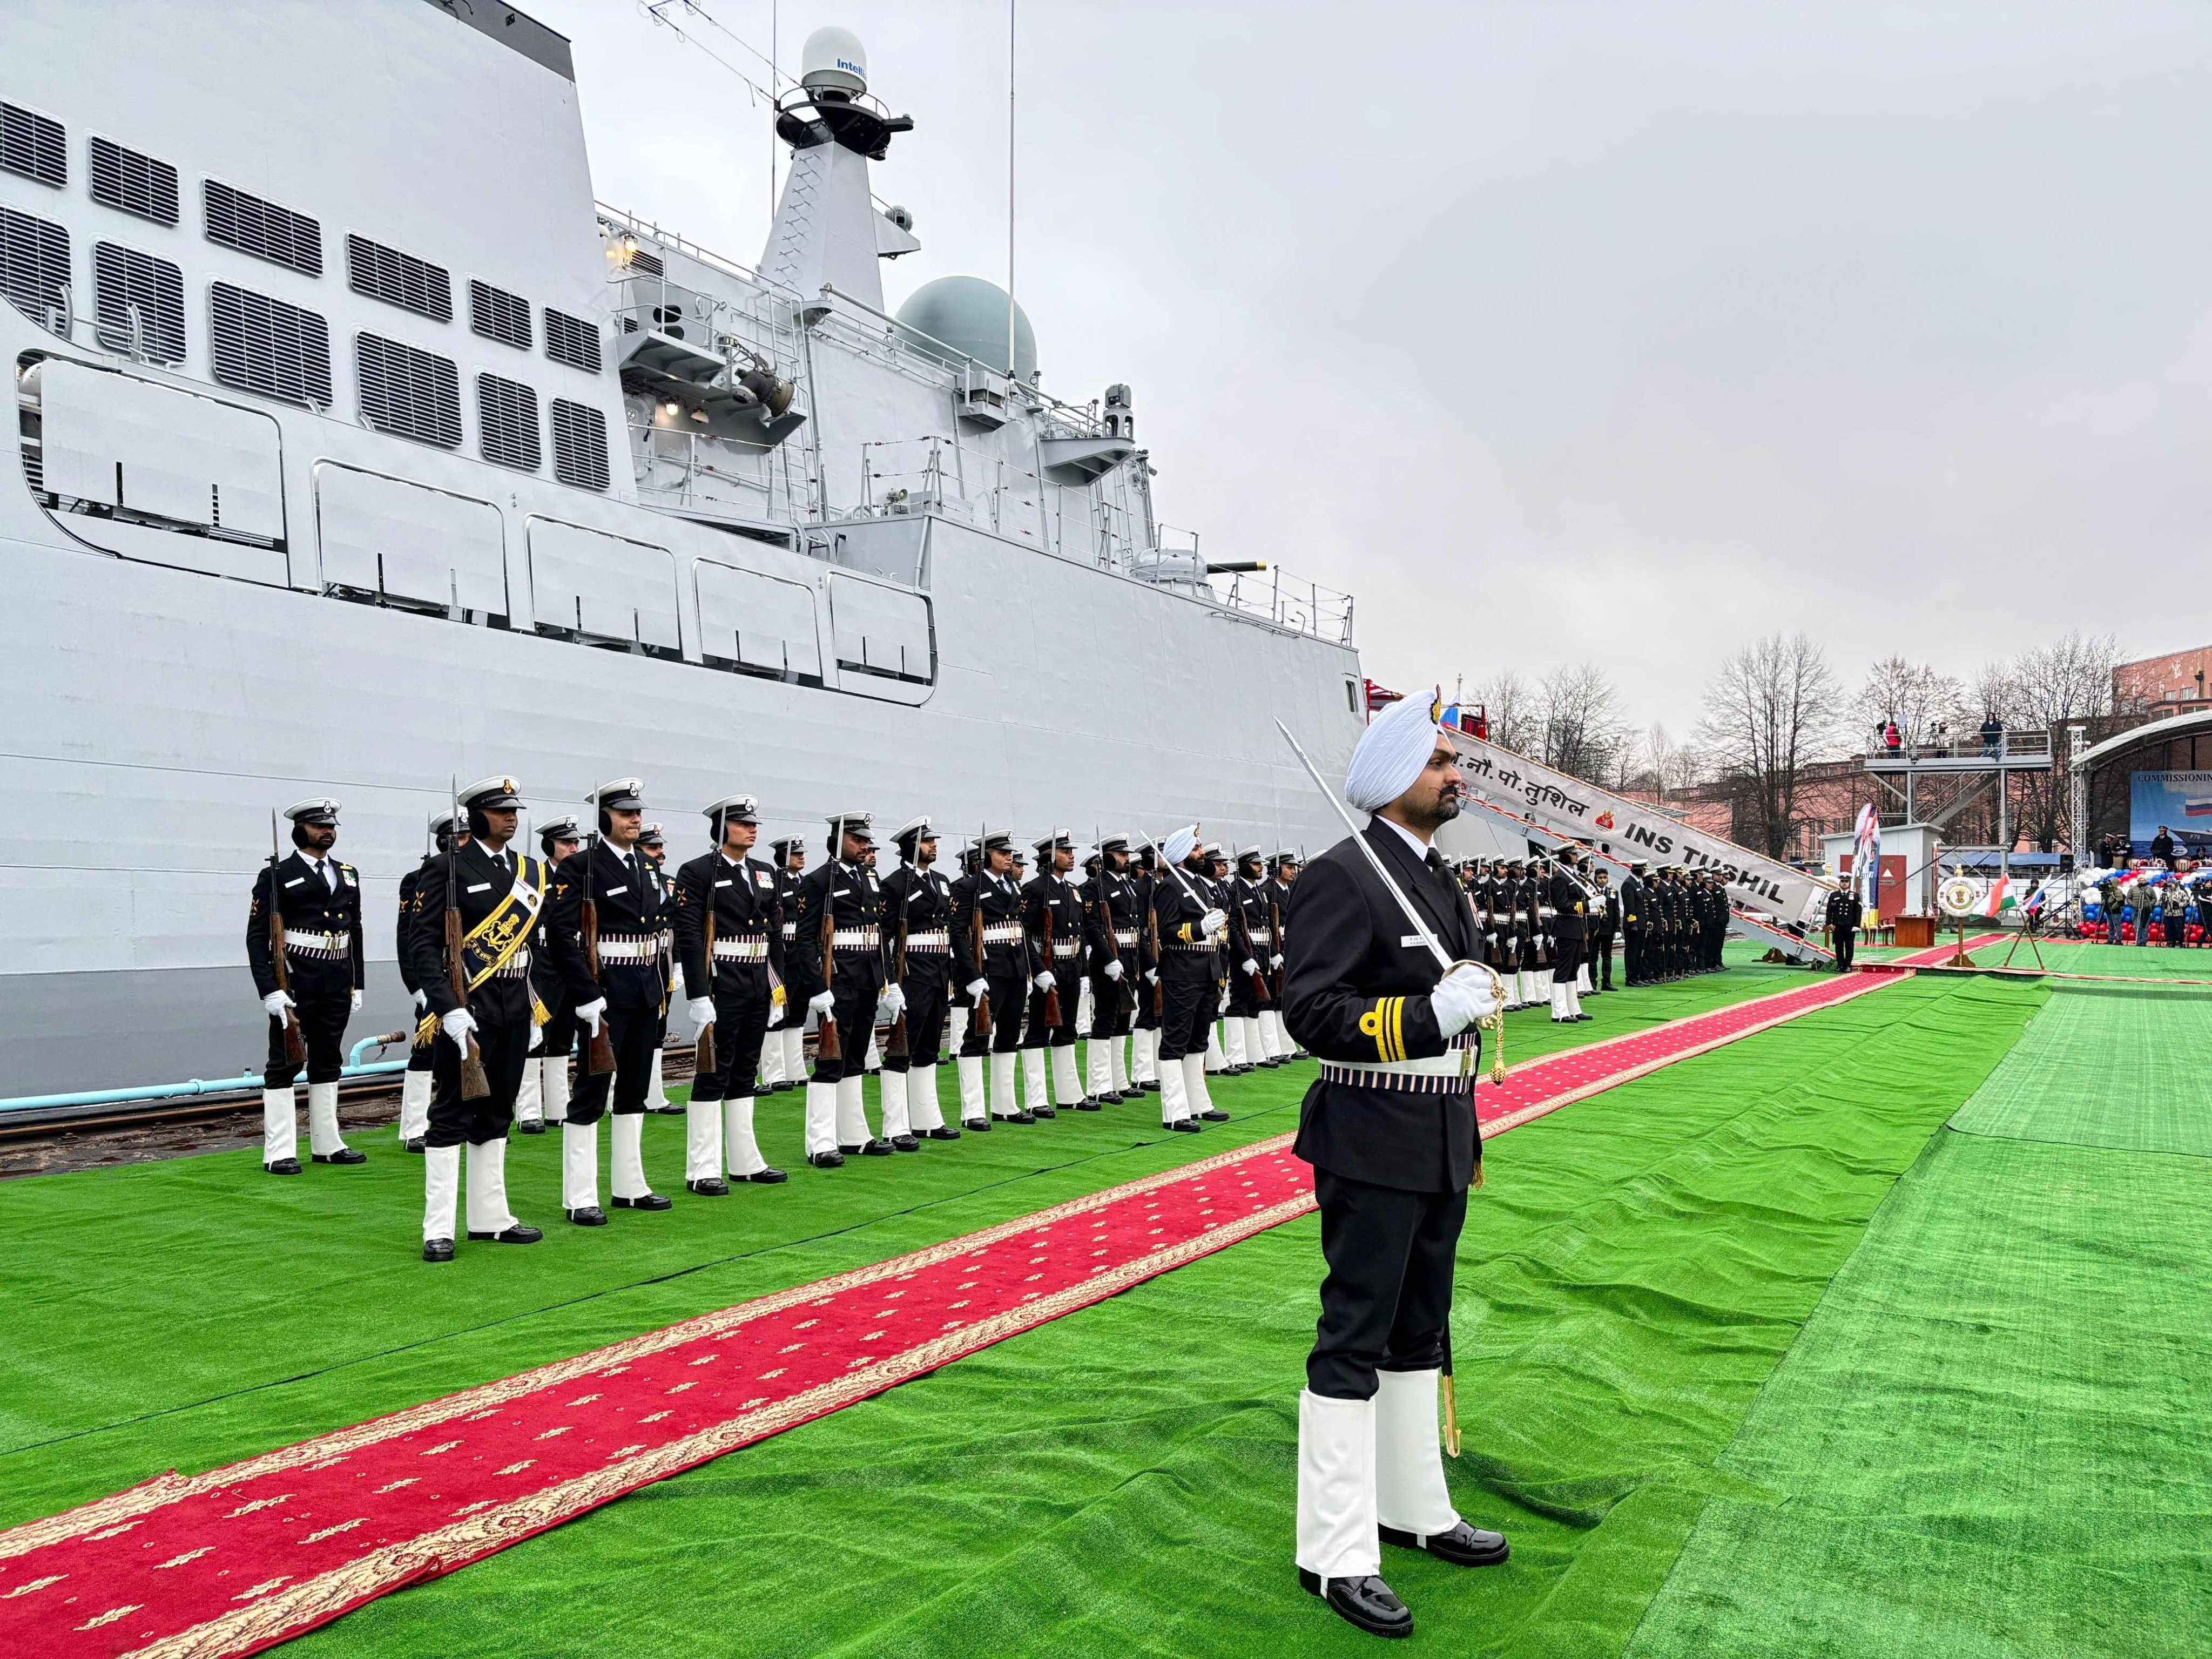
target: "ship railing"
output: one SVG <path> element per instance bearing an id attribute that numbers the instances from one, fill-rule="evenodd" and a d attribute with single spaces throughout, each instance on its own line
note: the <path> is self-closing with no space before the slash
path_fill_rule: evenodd
<path id="1" fill-rule="evenodd" d="M 954 434 L 939 434 L 894 441 L 870 441 L 859 447 L 864 502 L 855 512 L 865 516 L 889 516 L 933 509 L 974 523 L 1054 555 L 1126 575 L 1131 574 L 1146 537 L 1142 515 L 1101 492 L 1092 497 L 1086 514 L 1068 513 L 1065 491 L 1050 486 L 1036 473 L 1001 457 L 974 452 Z"/>
<path id="2" fill-rule="evenodd" d="M 795 303 L 800 296 L 779 284 L 756 269 L 701 246 L 681 235 L 629 211 L 602 202 L 594 204 L 601 222 L 618 236 L 629 236 L 634 252 L 635 243 L 650 242 L 675 252 L 769 294 L 775 295 L 787 304 Z"/>
<path id="3" fill-rule="evenodd" d="M 1291 632 L 1346 646 L 1352 644 L 1354 601 L 1351 595 L 1324 588 L 1271 566 L 1261 571 L 1226 573 L 1211 573 L 1207 579 L 1217 601 L 1227 610 Z M 1195 537 L 1192 538 L 1191 552 L 1195 553 Z"/>
<path id="4" fill-rule="evenodd" d="M 781 446 L 762 454 L 757 473 L 745 466 L 746 454 L 708 432 L 632 419 L 627 423 L 631 435 L 636 484 L 641 503 L 738 517 L 798 518 L 805 504 L 794 495 L 792 458 Z M 757 510 L 730 498 L 736 490 L 759 498 Z"/>

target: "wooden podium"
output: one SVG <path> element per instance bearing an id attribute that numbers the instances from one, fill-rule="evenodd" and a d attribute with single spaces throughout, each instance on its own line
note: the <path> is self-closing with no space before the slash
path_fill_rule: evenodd
<path id="1" fill-rule="evenodd" d="M 1894 919 L 1894 944 L 1901 949 L 1930 949 L 1936 943 L 1936 922 L 1933 916 L 1900 915 Z"/>

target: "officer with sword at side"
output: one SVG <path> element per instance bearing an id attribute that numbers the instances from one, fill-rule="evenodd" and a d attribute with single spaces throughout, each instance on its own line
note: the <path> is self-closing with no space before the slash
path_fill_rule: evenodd
<path id="1" fill-rule="evenodd" d="M 1474 960 L 1482 946 L 1474 915 L 1431 840 L 1460 811 L 1462 780 L 1432 703 L 1410 698 L 1385 709 L 1360 738 L 1346 781 L 1345 798 L 1372 817 L 1363 830 L 1323 786 L 1352 835 L 1310 862 L 1295 886 L 1286 919 L 1285 1018 L 1291 1032 L 1322 1062 L 1303 1103 L 1296 1152 L 1314 1165 L 1327 1275 L 1299 1415 L 1296 1558 L 1301 1585 L 1357 1627 L 1382 1636 L 1410 1635 L 1413 1617 L 1382 1577 L 1381 1545 L 1422 1551 L 1452 1565 L 1482 1566 L 1507 1559 L 1504 1537 L 1469 1525 L 1455 1510 L 1443 1476 L 1437 1422 L 1440 1376 L 1449 1376 L 1449 1321 L 1455 1249 L 1481 1155 L 1473 1103 L 1481 1021 L 1494 1016 L 1500 998 L 1495 975 Z"/>

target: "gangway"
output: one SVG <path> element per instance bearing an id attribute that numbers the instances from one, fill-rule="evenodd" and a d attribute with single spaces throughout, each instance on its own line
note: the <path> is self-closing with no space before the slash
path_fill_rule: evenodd
<path id="1" fill-rule="evenodd" d="M 1624 876 L 1635 860 L 1722 874 L 1731 905 L 1731 933 L 1769 945 L 1802 963 L 1831 963 L 1833 955 L 1809 935 L 1818 927 L 1834 883 L 1724 839 L 1693 829 L 1654 805 L 1613 793 L 1480 738 L 1448 727 L 1474 811 L 1550 848 L 1577 842 Z"/>

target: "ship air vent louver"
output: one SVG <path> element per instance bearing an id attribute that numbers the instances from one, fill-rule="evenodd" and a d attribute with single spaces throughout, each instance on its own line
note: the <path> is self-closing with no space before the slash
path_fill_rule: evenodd
<path id="1" fill-rule="evenodd" d="M 222 384 L 286 401 L 326 408 L 332 398 L 327 324 L 319 314 L 219 281 L 211 285 L 210 353 L 213 376 Z"/>
<path id="2" fill-rule="evenodd" d="M 610 481 L 606 422 L 601 410 L 568 400 L 555 398 L 550 404 L 556 477 L 564 483 L 596 490 L 606 490 Z"/>
<path id="3" fill-rule="evenodd" d="M 210 179 L 204 187 L 208 240 L 313 276 L 320 276 L 323 268 L 320 230 L 317 221 Z"/>
<path id="4" fill-rule="evenodd" d="M 472 331 L 479 335 L 526 351 L 533 344 L 530 304 L 524 297 L 472 278 L 470 284 Z"/>
<path id="5" fill-rule="evenodd" d="M 541 464 L 542 453 L 536 392 L 529 386 L 489 374 L 478 374 L 480 444 L 484 459 L 524 471 L 536 471 Z"/>
<path id="6" fill-rule="evenodd" d="M 601 353 L 598 330 L 591 323 L 547 307 L 544 312 L 547 356 L 552 360 L 594 374 L 601 370 Z"/>
<path id="7" fill-rule="evenodd" d="M 655 278 L 665 276 L 665 264 L 659 256 L 640 250 L 631 255 L 629 264 L 629 273 L 634 276 Z"/>
<path id="8" fill-rule="evenodd" d="M 62 289 L 70 283 L 71 269 L 70 237 L 65 228 L 7 208 L 0 208 L 0 291 L 20 309 L 43 325 L 47 320 L 50 309 L 62 304 Z"/>
<path id="9" fill-rule="evenodd" d="M 90 140 L 90 195 L 95 202 L 166 226 L 175 226 L 179 215 L 178 173 L 173 167 L 157 159 L 123 147 L 96 136 Z"/>
<path id="10" fill-rule="evenodd" d="M 445 448 L 457 447 L 462 438 L 457 368 L 452 361 L 381 337 L 363 333 L 356 337 L 362 413 L 370 424 L 380 430 Z"/>
<path id="11" fill-rule="evenodd" d="M 150 362 L 176 362 L 186 356 L 182 281 L 179 266 L 115 243 L 100 242 L 93 249 L 97 338 L 110 351 L 137 354 Z M 130 310 L 137 307 L 138 325 L 134 331 Z"/>
<path id="12" fill-rule="evenodd" d="M 447 270 L 415 257 L 350 234 L 347 239 L 350 286 L 355 291 L 441 322 L 450 322 L 453 313 L 451 282 Z"/>
<path id="13" fill-rule="evenodd" d="M 0 103 L 0 167 L 55 188 L 65 188 L 67 179 L 65 131 L 58 122 L 14 104 Z"/>

